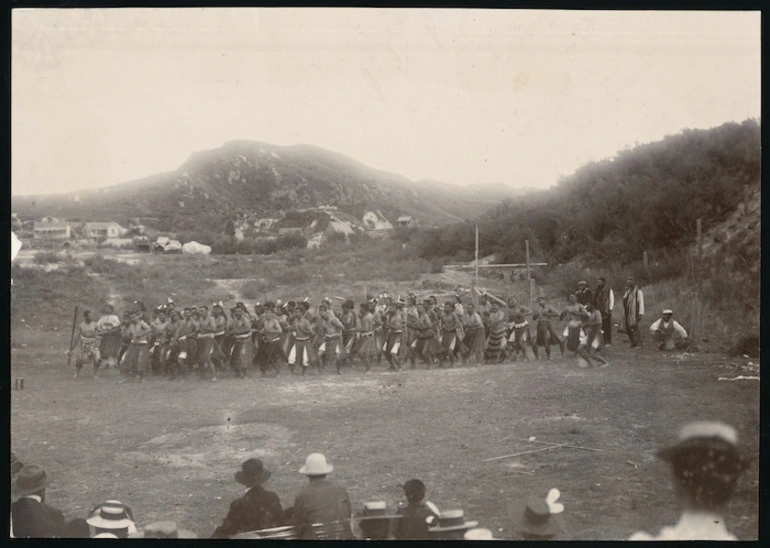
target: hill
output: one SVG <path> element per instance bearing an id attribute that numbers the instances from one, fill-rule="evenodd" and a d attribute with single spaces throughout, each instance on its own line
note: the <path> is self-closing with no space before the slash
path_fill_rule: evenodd
<path id="1" fill-rule="evenodd" d="M 226 219 L 246 215 L 257 217 L 280 217 L 285 211 L 327 205 L 336 207 L 360 220 L 366 211 L 378 210 L 392 223 L 400 215 L 411 215 L 425 225 L 442 225 L 474 218 L 498 203 L 502 197 L 515 197 L 516 191 L 505 185 L 483 186 L 478 190 L 434 181 L 416 183 L 403 176 L 371 168 L 349 157 L 310 145 L 278 146 L 260 142 L 236 140 L 228 142 L 219 148 L 195 153 L 177 170 L 114 186 L 59 195 L 31 196 L 13 196 L 12 209 L 23 219 L 39 218 L 46 215 L 71 219 L 92 219 L 96 210 L 100 218 L 121 221 L 134 218 L 157 230 L 172 231 L 199 229 L 221 231 Z"/>
<path id="2" fill-rule="evenodd" d="M 527 195 L 527 202 L 508 200 L 479 217 L 481 255 L 499 254 L 504 262 L 518 262 L 524 259 L 524 240 L 528 239 L 534 256 L 551 263 L 565 263 L 578 257 L 586 260 L 627 262 L 640 259 L 644 251 L 681 249 L 695 242 L 696 219 L 702 219 L 704 232 L 727 218 L 744 200 L 744 184 L 752 191 L 760 188 L 761 132 L 758 120 L 747 120 L 742 123 L 729 123 L 707 130 L 687 130 L 662 140 L 619 152 L 615 157 L 585 165 L 551 189 Z M 473 223 L 467 221 L 448 229 L 426 232 L 420 243 L 421 254 L 426 258 L 451 257 L 460 250 L 472 255 L 474 243 Z"/>

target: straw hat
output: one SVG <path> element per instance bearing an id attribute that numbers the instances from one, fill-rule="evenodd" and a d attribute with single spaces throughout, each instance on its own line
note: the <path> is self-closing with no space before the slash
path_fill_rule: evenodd
<path id="1" fill-rule="evenodd" d="M 658 452 L 658 456 L 662 461 L 670 462 L 680 455 L 694 451 L 702 451 L 715 452 L 732 460 L 737 464 L 746 464 L 746 460 L 739 452 L 737 448 L 737 432 L 733 427 L 724 423 L 715 421 L 699 421 L 685 424 L 679 432 L 679 441 L 676 445 L 664 448 Z"/>
<path id="2" fill-rule="evenodd" d="M 484 528 L 476 528 L 466 531 L 464 538 L 466 540 L 480 541 L 483 540 L 496 540 L 493 535 L 491 530 Z"/>
<path id="3" fill-rule="evenodd" d="M 429 532 L 442 532 L 475 528 L 479 522 L 477 521 L 465 521 L 464 511 L 461 509 L 444 511 L 438 516 L 437 525 L 429 528 Z"/>
<path id="4" fill-rule="evenodd" d="M 122 502 L 115 500 L 110 500 L 105 502 L 94 511 L 85 521 L 90 525 L 102 529 L 123 529 L 135 525 L 130 511 Z"/>
<path id="5" fill-rule="evenodd" d="M 313 453 L 308 455 L 304 466 L 299 469 L 299 473 L 309 476 L 320 475 L 325 475 L 331 472 L 334 468 L 332 465 L 328 464 L 324 455 L 320 453 Z"/>
<path id="6" fill-rule="evenodd" d="M 385 501 L 373 501 L 364 503 L 364 508 L 362 513 L 358 517 L 359 521 L 400 518 L 401 516 L 390 512 Z"/>
<path id="7" fill-rule="evenodd" d="M 91 538 L 101 538 L 116 539 L 120 538 L 118 536 L 112 533 L 107 532 L 103 532 L 95 535 Z"/>
<path id="8" fill-rule="evenodd" d="M 14 480 L 11 490 L 13 494 L 18 496 L 36 493 L 44 489 L 50 484 L 50 480 L 47 476 L 45 470 L 40 466 L 35 464 L 23 466 Z"/>
<path id="9" fill-rule="evenodd" d="M 262 461 L 256 458 L 251 458 L 242 463 L 242 469 L 234 474 L 235 481 L 249 487 L 252 487 L 265 482 L 271 477 L 271 473 L 268 469 L 264 468 Z"/>

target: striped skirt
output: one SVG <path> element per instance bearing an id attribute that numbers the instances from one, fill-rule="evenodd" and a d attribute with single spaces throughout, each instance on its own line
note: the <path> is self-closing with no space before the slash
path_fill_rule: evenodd
<path id="1" fill-rule="evenodd" d="M 507 346 L 506 341 L 506 333 L 505 326 L 495 328 L 491 328 L 489 337 L 486 344 L 487 346 L 487 350 L 491 352 L 497 352 L 505 350 Z"/>

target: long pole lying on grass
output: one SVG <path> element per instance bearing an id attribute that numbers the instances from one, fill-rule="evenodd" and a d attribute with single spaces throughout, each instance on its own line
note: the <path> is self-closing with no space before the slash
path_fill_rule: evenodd
<path id="1" fill-rule="evenodd" d="M 511 458 L 523 455 L 532 453 L 545 451 L 566 446 L 563 444 L 561 445 L 556 445 L 543 448 L 526 451 L 521 452 L 487 459 L 482 460 L 481 462 L 488 462 Z"/>

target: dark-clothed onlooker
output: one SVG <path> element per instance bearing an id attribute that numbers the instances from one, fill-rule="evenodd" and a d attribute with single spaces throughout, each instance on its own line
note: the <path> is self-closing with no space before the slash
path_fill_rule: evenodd
<path id="1" fill-rule="evenodd" d="M 428 531 L 428 524 L 426 520 L 432 516 L 437 518 L 439 511 L 430 501 L 424 501 L 425 495 L 425 486 L 423 482 L 417 479 L 413 479 L 406 482 L 403 487 L 407 502 L 407 506 L 399 508 L 398 513 L 401 517 L 394 525 L 394 535 L 397 540 L 424 540 L 429 538 Z"/>
<path id="2" fill-rule="evenodd" d="M 606 283 L 605 277 L 599 277 L 597 286 L 594 297 L 594 307 L 600 312 L 602 319 L 602 323 L 603 337 L 605 346 L 611 345 L 612 335 L 612 313 L 615 305 L 614 292 Z"/>
<path id="3" fill-rule="evenodd" d="M 250 488 L 245 494 L 231 503 L 228 514 L 221 525 L 214 532 L 211 538 L 227 538 L 239 533 L 276 527 L 283 525 L 283 510 L 278 495 L 263 488 L 262 484 L 270 478 L 271 472 L 265 468 L 261 460 L 253 458 L 242 463 L 242 470 L 235 473 L 235 480 Z"/>
<path id="4" fill-rule="evenodd" d="M 18 538 L 54 538 L 62 536 L 66 523 L 65 517 L 61 511 L 45 503 L 45 489 L 51 483 L 43 467 L 33 464 L 24 466 L 19 472 L 12 483 L 11 493 L 19 497 L 11 506 L 14 536 Z"/>
<path id="5" fill-rule="evenodd" d="M 353 538 L 350 522 L 351 514 L 351 504 L 347 491 L 341 486 L 326 479 L 326 475 L 333 470 L 333 466 L 327 463 L 325 456 L 319 453 L 312 453 L 306 459 L 306 464 L 298 471 L 308 477 L 309 483 L 297 496 L 295 500 L 293 518 L 300 539 L 316 539 L 320 538 L 342 540 Z M 314 524 L 322 524 L 319 528 L 313 527 Z"/>

